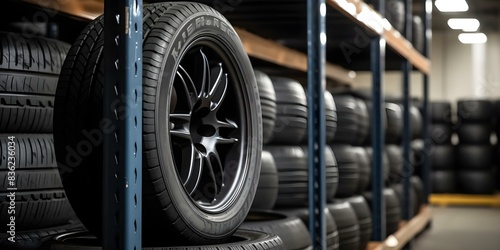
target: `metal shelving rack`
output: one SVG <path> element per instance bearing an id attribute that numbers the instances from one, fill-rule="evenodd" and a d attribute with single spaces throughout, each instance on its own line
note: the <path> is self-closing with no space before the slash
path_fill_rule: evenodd
<path id="1" fill-rule="evenodd" d="M 310 210 L 315 212 L 311 213 L 310 225 L 314 249 L 325 249 L 325 240 L 326 236 L 323 210 L 325 206 L 325 167 L 324 156 L 325 140 L 324 105 L 323 96 L 327 77 L 344 83 L 352 83 L 347 70 L 325 61 L 325 49 L 327 41 L 325 24 L 327 4 L 340 12 L 375 35 L 371 42 L 371 69 L 373 77 L 372 93 L 374 112 L 372 120 L 373 150 L 373 221 L 374 225 L 373 239 L 382 242 L 385 238 L 382 161 L 384 131 L 382 124 L 384 98 L 383 93 L 383 74 L 385 70 L 386 50 L 387 45 L 394 50 L 405 59 L 402 64 L 403 77 L 404 131 L 404 146 L 405 174 L 409 174 L 409 96 L 410 72 L 414 66 L 423 73 L 423 113 L 428 114 L 430 60 L 428 58 L 430 50 L 431 32 L 432 0 L 421 0 L 425 7 L 424 20 L 425 39 L 423 55 L 417 52 L 410 43 L 383 20 L 385 0 L 378 0 L 377 12 L 361 0 L 307 0 L 307 52 L 309 56 L 241 29 L 237 29 L 247 52 L 251 56 L 292 69 L 307 72 L 308 80 L 308 101 L 312 111 L 309 115 L 309 156 L 309 173 Z M 105 189 L 103 210 L 105 215 L 103 219 L 104 249 L 132 249 L 136 250 L 141 248 L 141 192 L 142 182 L 141 139 L 142 129 L 140 120 L 141 114 L 142 72 L 141 68 L 142 44 L 142 0 L 105 0 L 105 17 L 106 27 L 115 27 L 105 32 L 105 46 L 116 48 L 105 52 L 106 78 L 104 97 L 105 116 L 112 118 L 118 129 L 105 138 Z M 61 7 L 57 10 L 88 19 L 92 19 L 101 13 L 82 12 L 72 4 L 72 8 Z M 406 177 L 404 183 L 404 219 L 410 219 L 409 193 L 410 183 Z M 125 109 L 126 119 L 117 120 L 114 111 L 106 107 L 116 99 Z M 429 165 L 425 158 L 424 167 L 424 180 L 426 203 L 430 192 Z M 428 142 L 428 115 L 423 116 L 423 140 Z M 411 20 L 411 8 L 412 0 L 405 0 L 407 22 Z M 425 221 L 412 221 L 407 224 L 416 228 L 422 228 Z M 402 235 L 399 240 L 402 245 L 410 241 L 413 236 Z M 406 34 L 407 39 L 411 34 L 411 24 L 407 23 Z M 21 0 L 29 3 L 43 5 L 37 0 Z M 425 143 L 424 153 L 429 151 L 428 144 Z M 430 212 L 426 210 L 423 217 L 429 216 Z M 383 244 L 376 249 L 385 249 Z"/>

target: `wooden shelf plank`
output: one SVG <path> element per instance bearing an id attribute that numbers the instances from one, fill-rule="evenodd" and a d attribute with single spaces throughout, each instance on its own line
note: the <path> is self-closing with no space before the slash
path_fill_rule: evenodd
<path id="1" fill-rule="evenodd" d="M 430 203 L 434 205 L 439 205 L 443 206 L 452 205 L 475 206 L 489 206 L 500 207 L 500 194 L 494 195 L 478 195 L 456 194 L 431 194 L 429 198 Z"/>
<path id="2" fill-rule="evenodd" d="M 424 229 L 427 224 L 431 219 L 432 215 L 432 209 L 427 206 L 423 206 L 418 214 L 409 221 L 400 224 L 401 226 L 397 232 L 391 235 L 383 242 L 372 242 L 368 245 L 367 250 L 397 250 L 401 249 L 412 239 L 420 232 Z"/>
<path id="3" fill-rule="evenodd" d="M 242 41 L 248 55 L 260 59 L 285 67 L 296 70 L 307 72 L 307 55 L 298 51 L 286 47 L 273 41 L 265 39 L 240 28 L 235 28 Z M 104 9 L 103 2 L 99 0 L 79 1 L 65 1 L 64 3 L 55 5 L 50 3 L 50 1 L 28 0 L 23 1 L 43 7 L 49 8 L 86 19 L 92 20 L 103 13 Z M 334 64 L 326 63 L 325 70 L 326 77 L 339 83 L 353 85 L 354 79 L 349 76 L 350 71 Z"/>
<path id="4" fill-rule="evenodd" d="M 289 68 L 305 72 L 307 72 L 307 55 L 301 52 L 286 47 L 271 40 L 265 39 L 240 28 L 235 28 L 241 40 L 246 51 L 250 56 L 280 65 Z M 349 76 L 349 71 L 339 66 L 328 63 L 326 63 L 326 69 L 325 73 L 327 77 L 340 83 L 347 84 L 353 84 L 354 79 Z"/>
<path id="5" fill-rule="evenodd" d="M 431 65 L 430 60 L 417 51 L 398 31 L 393 28 L 391 24 L 376 11 L 361 0 L 327 0 L 328 4 L 342 13 L 355 21 L 366 29 L 385 38 L 388 45 L 394 50 L 409 61 L 422 72 L 429 75 Z"/>

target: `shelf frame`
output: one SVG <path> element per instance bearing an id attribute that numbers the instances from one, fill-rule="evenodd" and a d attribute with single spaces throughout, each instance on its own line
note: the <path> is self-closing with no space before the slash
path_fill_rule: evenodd
<path id="1" fill-rule="evenodd" d="M 142 0 L 105 0 L 105 8 L 104 21 L 106 29 L 104 33 L 104 56 L 105 82 L 103 90 L 103 111 L 105 120 L 111 121 L 110 132 L 104 133 L 103 144 L 104 148 L 103 157 L 103 172 L 102 237 L 103 249 L 120 249 L 129 250 L 142 249 L 142 91 L 142 55 L 143 7 Z"/>

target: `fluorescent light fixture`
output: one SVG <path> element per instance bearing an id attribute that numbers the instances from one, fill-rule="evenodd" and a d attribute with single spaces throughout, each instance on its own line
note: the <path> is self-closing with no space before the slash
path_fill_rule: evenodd
<path id="1" fill-rule="evenodd" d="M 442 12 L 464 12 L 468 10 L 470 8 L 465 0 L 435 0 L 435 5 L 438 10 Z"/>
<path id="2" fill-rule="evenodd" d="M 461 33 L 463 34 L 459 34 L 458 38 L 461 43 L 466 44 L 471 44 L 486 43 L 487 41 L 487 36 L 483 33 Z"/>
<path id="3" fill-rule="evenodd" d="M 458 30 L 462 30 L 466 32 L 473 32 L 477 31 L 480 25 L 480 23 L 477 19 L 473 18 L 452 18 L 448 20 L 448 24 L 451 29 Z"/>

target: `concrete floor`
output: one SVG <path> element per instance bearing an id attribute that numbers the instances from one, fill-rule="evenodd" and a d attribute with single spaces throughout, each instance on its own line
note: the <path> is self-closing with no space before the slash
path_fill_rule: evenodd
<path id="1" fill-rule="evenodd" d="M 482 208 L 460 207 L 433 207 L 433 219 L 431 229 L 426 231 L 418 238 L 414 242 L 412 250 L 500 250 L 500 208 Z"/>

